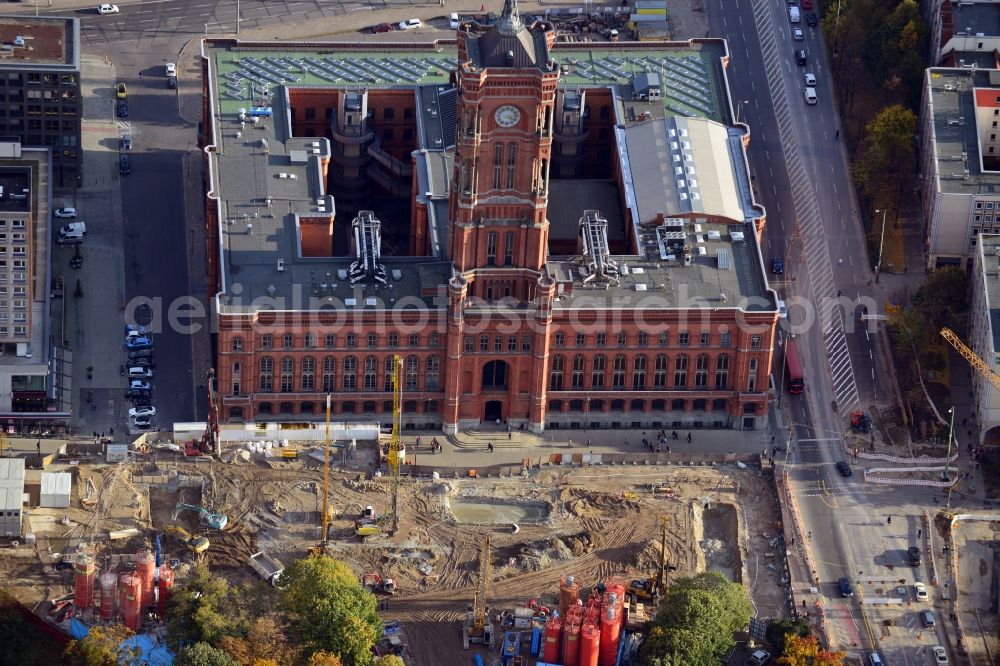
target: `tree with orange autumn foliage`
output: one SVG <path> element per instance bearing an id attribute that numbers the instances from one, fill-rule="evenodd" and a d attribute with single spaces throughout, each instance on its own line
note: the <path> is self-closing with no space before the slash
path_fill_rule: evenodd
<path id="1" fill-rule="evenodd" d="M 784 655 L 777 660 L 781 666 L 843 666 L 843 661 L 847 654 L 841 651 L 835 652 L 829 652 L 821 647 L 816 636 L 801 637 L 792 635 L 787 635 L 785 643 Z"/>

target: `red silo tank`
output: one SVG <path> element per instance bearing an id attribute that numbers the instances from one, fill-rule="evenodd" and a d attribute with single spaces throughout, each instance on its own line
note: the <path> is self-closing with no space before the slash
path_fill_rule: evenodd
<path id="1" fill-rule="evenodd" d="M 562 662 L 564 666 L 578 666 L 580 654 L 580 645 L 579 641 L 580 629 L 580 624 L 572 624 L 564 626 L 563 637 L 563 660 Z"/>
<path id="2" fill-rule="evenodd" d="M 585 624 L 582 628 L 580 634 L 580 655 L 579 666 L 598 666 L 599 649 L 600 639 L 600 632 L 594 624 Z"/>
<path id="3" fill-rule="evenodd" d="M 621 615 L 618 609 L 613 607 L 607 607 L 603 612 L 600 634 L 599 661 L 599 666 L 614 666 L 616 662 L 620 635 L 621 621 Z"/>
<path id="4" fill-rule="evenodd" d="M 75 580 L 75 594 L 74 603 L 79 611 L 90 610 L 94 603 L 94 589 L 96 574 L 96 565 L 93 556 L 87 553 L 79 553 L 74 564 Z"/>
<path id="5" fill-rule="evenodd" d="M 165 563 L 160 566 L 159 573 L 158 592 L 157 605 L 159 614 L 162 618 L 165 614 L 166 604 L 170 597 L 171 589 L 174 582 L 174 570 L 167 564 Z"/>
<path id="6" fill-rule="evenodd" d="M 142 550 L 137 555 L 135 573 L 140 578 L 142 586 L 141 604 L 144 608 L 153 605 L 155 592 L 154 589 L 154 579 L 156 566 L 154 554 L 148 550 Z"/>
<path id="7" fill-rule="evenodd" d="M 565 617 L 569 608 L 576 605 L 579 598 L 579 585 L 573 576 L 563 576 L 560 585 L 560 595 L 559 604 L 561 616 Z"/>
<path id="8" fill-rule="evenodd" d="M 116 607 L 117 581 L 117 577 L 113 572 L 107 571 L 99 576 L 100 600 L 100 616 L 102 620 L 109 621 L 114 618 Z"/>
<path id="9" fill-rule="evenodd" d="M 555 664 L 559 663 L 561 640 L 562 620 L 558 618 L 551 618 L 546 622 L 545 629 L 545 638 L 543 654 L 543 662 L 551 664 Z"/>
<path id="10" fill-rule="evenodd" d="M 119 580 L 119 609 L 125 625 L 137 633 L 141 625 L 142 617 L 141 607 L 142 599 L 142 579 L 134 573 L 125 573 Z"/>

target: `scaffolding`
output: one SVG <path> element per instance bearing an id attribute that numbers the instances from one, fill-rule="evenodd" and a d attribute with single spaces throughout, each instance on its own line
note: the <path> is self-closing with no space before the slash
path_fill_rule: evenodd
<path id="1" fill-rule="evenodd" d="M 356 254 L 356 258 L 349 268 L 348 276 L 350 285 L 355 285 L 360 282 L 373 280 L 383 285 L 387 284 L 387 276 L 386 271 L 380 260 L 381 239 L 380 234 L 381 222 L 377 219 L 372 211 L 359 211 L 352 224 Z"/>
<path id="2" fill-rule="evenodd" d="M 579 233 L 582 243 L 582 253 L 577 259 L 587 268 L 588 273 L 584 278 L 584 283 L 597 281 L 616 286 L 620 284 L 618 263 L 611 259 L 608 238 L 608 222 L 598 210 L 585 210 L 579 222 Z"/>

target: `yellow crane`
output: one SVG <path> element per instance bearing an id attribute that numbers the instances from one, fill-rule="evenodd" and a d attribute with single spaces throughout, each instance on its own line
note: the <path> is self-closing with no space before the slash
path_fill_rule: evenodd
<path id="1" fill-rule="evenodd" d="M 329 460 L 330 436 L 331 395 L 328 394 L 326 400 L 325 424 L 324 467 L 323 506 L 321 519 L 322 523 L 321 543 L 320 546 L 314 549 L 310 549 L 310 552 L 322 553 L 328 541 L 329 526 L 330 518 L 330 509 L 328 501 L 329 485 Z"/>
<path id="2" fill-rule="evenodd" d="M 972 366 L 976 371 L 990 382 L 995 389 L 1000 390 L 1000 376 L 991 369 L 988 364 L 984 361 L 966 345 L 962 341 L 950 328 L 945 327 L 940 330 L 940 335 L 954 347 Z"/>
<path id="3" fill-rule="evenodd" d="M 487 604 L 488 586 L 490 575 L 491 542 L 488 534 L 480 554 L 479 578 L 472 606 L 469 608 L 466 623 L 466 629 L 463 639 L 466 650 L 471 642 L 486 645 L 493 649 L 493 626 L 489 618 L 489 609 Z"/>
<path id="4" fill-rule="evenodd" d="M 400 443 L 401 397 L 402 371 L 403 363 L 401 355 L 393 355 L 393 400 L 392 429 L 390 438 L 388 459 L 392 476 L 392 490 L 393 494 L 392 503 L 392 529 L 393 535 L 398 529 L 398 518 L 399 512 L 398 507 L 399 473 L 400 462 L 399 457 Z"/>

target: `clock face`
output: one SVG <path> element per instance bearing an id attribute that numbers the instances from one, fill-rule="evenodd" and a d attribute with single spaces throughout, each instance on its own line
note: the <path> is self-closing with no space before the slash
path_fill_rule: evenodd
<path id="1" fill-rule="evenodd" d="M 495 119 L 498 125 L 502 127 L 512 127 L 518 123 L 522 114 L 515 106 L 506 105 L 498 108 L 495 113 Z"/>

